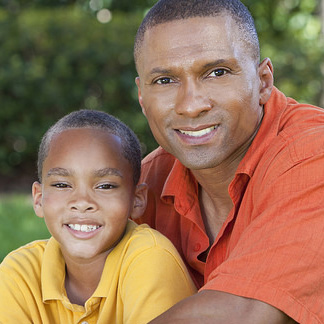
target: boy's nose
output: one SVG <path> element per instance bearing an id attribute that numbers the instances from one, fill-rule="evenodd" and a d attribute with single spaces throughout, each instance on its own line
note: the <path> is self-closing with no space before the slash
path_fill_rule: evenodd
<path id="1" fill-rule="evenodd" d="M 97 206 L 96 202 L 92 198 L 90 193 L 86 191 L 77 190 L 74 194 L 72 199 L 70 203 L 70 209 L 73 210 L 78 211 L 83 213 L 88 211 L 92 211 L 96 210 Z"/>

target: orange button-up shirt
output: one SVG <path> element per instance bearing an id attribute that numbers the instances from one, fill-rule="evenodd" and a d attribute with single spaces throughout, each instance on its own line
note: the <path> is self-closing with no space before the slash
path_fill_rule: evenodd
<path id="1" fill-rule="evenodd" d="M 201 215 L 198 199 L 198 185 L 190 170 L 186 169 L 180 162 L 160 147 L 144 159 L 141 180 L 149 185 L 149 203 L 145 214 L 139 222 L 145 222 L 171 239 L 185 261 L 198 287 L 222 291 L 237 295 L 260 300 L 280 309 L 299 323 L 324 323 L 324 109 L 298 103 L 290 98 L 286 98 L 279 90 L 274 89 L 270 99 L 264 108 L 264 117 L 260 128 L 251 146 L 241 162 L 229 187 L 229 192 L 234 206 L 210 249 L 206 262 L 199 261 L 198 256 L 209 248 L 209 242 Z"/>

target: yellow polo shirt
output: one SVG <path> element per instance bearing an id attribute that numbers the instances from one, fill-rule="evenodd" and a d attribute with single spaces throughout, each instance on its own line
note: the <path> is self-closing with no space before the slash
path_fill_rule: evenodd
<path id="1" fill-rule="evenodd" d="M 105 265 L 98 287 L 93 294 L 86 302 L 84 306 L 69 303 L 64 286 L 65 276 L 65 263 L 61 253 L 59 243 L 53 238 L 46 240 L 33 242 L 10 253 L 3 261 L 0 266 L 0 323 L 7 324 L 49 324 L 62 323 L 99 324 L 126 323 L 135 324 L 146 323 L 160 314 L 182 299 L 193 294 L 196 290 L 180 257 L 170 241 L 156 231 L 145 225 L 137 226 L 130 220 L 124 237 L 108 256 Z"/>

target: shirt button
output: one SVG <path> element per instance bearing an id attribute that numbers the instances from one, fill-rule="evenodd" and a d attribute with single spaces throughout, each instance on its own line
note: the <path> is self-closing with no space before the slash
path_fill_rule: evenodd
<path id="1" fill-rule="evenodd" d="M 200 243 L 196 243 L 194 247 L 194 251 L 196 252 L 200 251 L 201 247 L 201 244 Z"/>

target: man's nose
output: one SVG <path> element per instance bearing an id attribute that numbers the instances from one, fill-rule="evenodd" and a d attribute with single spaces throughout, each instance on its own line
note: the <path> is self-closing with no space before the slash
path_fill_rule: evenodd
<path id="1" fill-rule="evenodd" d="M 175 109 L 176 113 L 180 115 L 185 115 L 193 118 L 202 115 L 212 109 L 212 104 L 206 92 L 201 84 L 197 81 L 185 81 L 180 85 L 179 90 L 177 94 Z"/>

